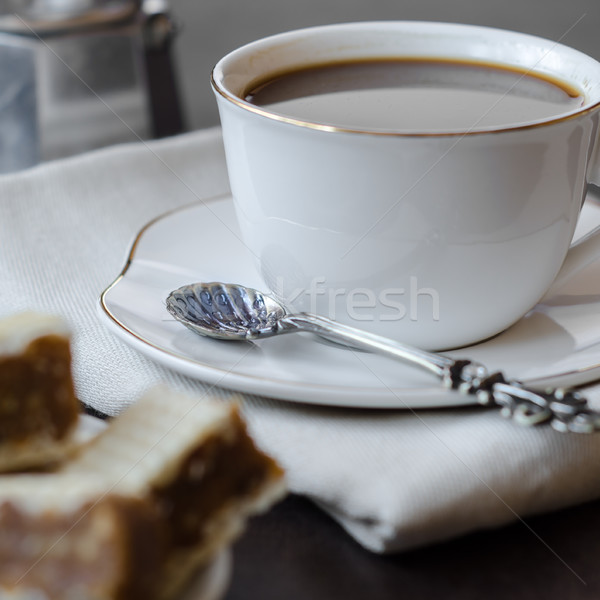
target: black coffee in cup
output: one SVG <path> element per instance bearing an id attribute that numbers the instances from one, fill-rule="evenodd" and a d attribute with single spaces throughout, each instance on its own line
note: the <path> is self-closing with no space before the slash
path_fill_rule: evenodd
<path id="1" fill-rule="evenodd" d="M 585 100 L 583 92 L 558 79 L 511 67 L 478 62 L 426 59 L 368 59 L 359 61 L 339 62 L 312 66 L 277 74 L 254 83 L 245 93 L 245 99 L 253 104 L 293 119 L 351 129 L 410 133 L 425 132 L 450 132 L 511 126 L 550 119 L 582 106 Z"/>

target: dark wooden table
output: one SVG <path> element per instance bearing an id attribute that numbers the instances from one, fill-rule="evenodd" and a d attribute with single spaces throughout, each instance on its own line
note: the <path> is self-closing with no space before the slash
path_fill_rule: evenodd
<path id="1" fill-rule="evenodd" d="M 306 499 L 291 496 L 266 514 L 254 519 L 243 538 L 234 547 L 233 574 L 226 600 L 316 600 L 461 599 L 543 599 L 600 600 L 600 501 L 533 518 L 498 529 L 480 532 L 447 542 L 400 554 L 381 556 L 366 551 L 349 537 L 335 522 Z"/>

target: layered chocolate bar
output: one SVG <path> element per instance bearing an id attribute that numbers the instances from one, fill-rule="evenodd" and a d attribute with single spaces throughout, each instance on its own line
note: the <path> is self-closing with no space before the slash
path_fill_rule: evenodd
<path id="1" fill-rule="evenodd" d="M 0 320 L 0 471 L 6 471 L 43 466 L 64 458 L 71 448 L 71 437 L 77 423 L 80 407 L 75 395 L 71 371 L 70 335 L 66 323 L 59 317 L 29 312 Z"/>
<path id="2" fill-rule="evenodd" d="M 164 532 L 157 517 L 155 506 L 140 499 L 108 494 L 99 486 L 94 486 L 88 478 L 68 477 L 49 475 L 25 475 L 0 478 L 1 492 L 0 513 L 0 598 L 14 600 L 144 600 L 155 597 L 164 560 Z"/>
<path id="3" fill-rule="evenodd" d="M 99 596 L 92 576 L 83 577 L 90 582 L 89 595 L 80 597 L 106 600 L 136 599 L 144 576 L 135 567 L 144 549 L 130 541 L 141 538 L 143 547 L 153 543 L 158 553 L 147 563 L 148 578 L 143 591 L 145 600 L 174 598 L 198 568 L 204 565 L 241 532 L 248 516 L 267 508 L 285 492 L 283 473 L 277 464 L 257 448 L 250 437 L 236 405 L 173 393 L 161 387 L 148 393 L 118 418 L 57 473 L 37 476 L 49 486 L 64 490 L 64 508 L 56 518 L 43 492 L 22 505 L 7 497 L 0 480 L 0 532 L 4 528 L 3 514 L 10 514 L 10 520 L 20 523 L 22 537 L 37 536 L 40 530 L 49 530 L 58 540 L 67 530 L 73 544 L 96 549 L 102 539 L 103 553 L 88 552 L 101 567 L 106 559 L 113 565 L 103 578 L 104 585 Z M 0 583 L 14 590 L 14 572 L 21 572 L 18 589 L 33 588 L 55 600 L 74 598 L 70 589 L 61 590 L 52 573 L 62 574 L 61 580 L 71 583 L 65 571 L 73 571 L 75 581 L 81 581 L 76 573 L 87 572 L 88 563 L 61 551 L 60 546 L 39 545 L 27 560 L 20 559 L 8 570 L 0 548 Z M 120 527 L 94 527 L 88 517 L 101 505 L 110 507 L 112 523 L 121 522 Z M 139 518 L 153 525 L 136 534 Z M 44 577 L 33 573 L 50 560 L 53 567 L 43 569 Z M 90 490 L 88 495 L 69 491 L 75 480 L 79 490 Z M 77 537 L 79 521 L 90 522 Z M 136 502 L 140 509 L 136 517 L 130 509 Z M 29 486 L 33 476 L 20 476 Z M 129 571 L 120 568 L 126 563 L 133 566 Z M 131 532 L 126 535 L 116 535 L 117 531 Z M 5 479 L 18 480 L 18 475 Z M 33 561 L 36 567 L 27 570 Z"/>

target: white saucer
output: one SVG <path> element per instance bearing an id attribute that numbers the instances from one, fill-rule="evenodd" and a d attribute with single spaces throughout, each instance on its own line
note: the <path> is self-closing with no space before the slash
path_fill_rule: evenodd
<path id="1" fill-rule="evenodd" d="M 170 291 L 184 284 L 199 281 L 219 281 L 240 283 L 261 289 L 262 284 L 249 252 L 241 241 L 230 196 L 192 205 L 162 216 L 145 226 L 135 239 L 122 273 L 100 297 L 100 314 L 111 330 L 129 344 L 156 361 L 186 375 L 224 387 L 286 400 L 329 405 L 376 408 L 414 408 L 448 406 L 474 403 L 472 398 L 443 390 L 434 377 L 385 358 L 323 343 L 305 334 L 292 334 L 255 342 L 228 342 L 199 337 L 172 319 L 165 309 L 165 299 Z M 449 354 L 481 361 L 490 369 L 502 370 L 507 376 L 530 381 L 538 385 L 570 386 L 583 384 L 600 378 L 600 265 L 600 260 L 574 278 L 548 301 L 538 306 L 513 327 L 492 340 Z M 578 232 L 582 233 L 600 221 L 600 208 L 595 202 L 586 202 Z"/>

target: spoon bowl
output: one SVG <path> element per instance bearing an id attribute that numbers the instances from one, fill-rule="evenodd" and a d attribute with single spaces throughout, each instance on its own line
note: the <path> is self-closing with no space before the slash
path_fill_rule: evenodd
<path id="1" fill-rule="evenodd" d="M 198 334 L 219 339 L 232 340 L 249 340 L 276 335 L 279 331 L 279 322 L 287 313 L 283 306 L 274 299 L 254 289 L 238 285 L 218 282 L 187 284 L 170 293 L 166 300 L 166 308 L 173 317 Z"/>

